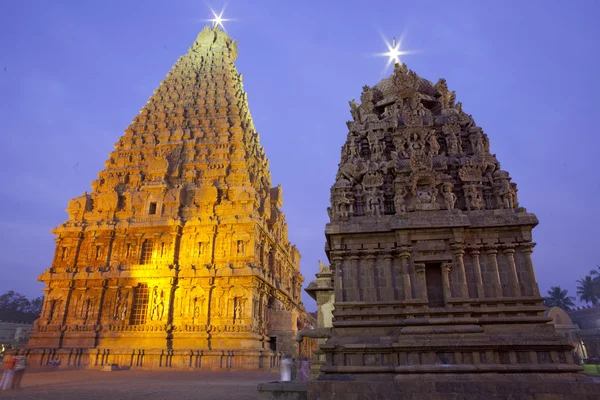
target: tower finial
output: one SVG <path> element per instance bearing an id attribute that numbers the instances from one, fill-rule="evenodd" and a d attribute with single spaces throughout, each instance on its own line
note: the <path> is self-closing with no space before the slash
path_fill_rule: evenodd
<path id="1" fill-rule="evenodd" d="M 214 29 L 220 26 L 223 31 L 225 31 L 225 29 L 223 23 L 224 22 L 230 21 L 230 19 L 224 19 L 223 16 L 224 11 L 220 11 L 222 12 L 220 14 L 216 14 L 213 10 L 211 10 L 212 14 L 213 14 L 214 18 L 210 20 L 213 24 L 212 28 Z"/>

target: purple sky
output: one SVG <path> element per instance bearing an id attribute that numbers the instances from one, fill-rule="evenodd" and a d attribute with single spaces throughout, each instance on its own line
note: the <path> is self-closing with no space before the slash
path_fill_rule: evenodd
<path id="1" fill-rule="evenodd" d="M 599 263 L 600 218 L 596 208 L 600 187 L 595 160 L 600 141 L 597 131 L 600 47 L 600 7 L 597 1 L 381 1 L 253 1 L 230 0 L 224 17 L 238 19 L 224 26 L 239 45 L 238 69 L 242 74 L 256 128 L 270 160 L 273 183 L 284 185 L 284 208 L 290 228 L 290 239 L 303 254 L 302 270 L 307 282 L 313 279 L 323 252 L 329 193 L 347 132 L 345 123 L 350 117 L 348 101 L 359 97 L 363 84 L 373 85 L 382 78 L 386 60 L 372 55 L 386 50 L 380 35 L 399 36 L 405 31 L 403 47 L 421 52 L 403 58 L 409 67 L 432 82 L 444 76 L 464 108 L 491 138 L 491 149 L 519 186 L 519 203 L 538 216 L 540 224 L 534 231 L 534 260 L 541 291 L 558 284 L 575 294 L 576 281 Z M 2 270 L 0 293 L 12 289 L 33 297 L 42 293 L 36 277 L 49 266 L 55 249 L 51 229 L 65 220 L 68 200 L 86 191 L 119 137 L 181 54 L 185 53 L 211 14 L 203 1 L 113 0 L 96 1 L 24 0 L 2 2 L 0 11 L 0 131 L 4 139 L 0 173 L 0 266 Z M 312 310 L 315 303 L 304 294 L 305 305 Z M 219 11 L 223 4 L 215 1 L 211 5 Z"/>

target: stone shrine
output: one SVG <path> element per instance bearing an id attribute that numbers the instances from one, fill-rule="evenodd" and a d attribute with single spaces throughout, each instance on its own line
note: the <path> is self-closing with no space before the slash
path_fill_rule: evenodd
<path id="1" fill-rule="evenodd" d="M 372 87 L 364 86 L 360 103 L 350 102 L 352 121 L 347 123 L 349 133 L 343 146 L 336 181 L 331 190 L 330 222 L 326 227 L 326 248 L 334 283 L 333 323 L 326 343 L 319 346 L 326 358 L 319 379 L 308 383 L 308 399 L 338 399 L 471 398 L 477 399 L 534 398 L 532 393 L 552 394 L 552 399 L 574 398 L 569 394 L 599 394 L 598 386 L 589 383 L 573 360 L 572 347 L 566 338 L 558 334 L 545 316 L 532 261 L 532 230 L 539 220 L 519 204 L 517 186 L 490 151 L 489 138 L 462 109 L 443 78 L 434 84 L 397 63 L 393 74 Z"/>
<path id="2" fill-rule="evenodd" d="M 100 366 L 114 363 L 134 367 L 161 368 L 253 369 L 276 367 L 282 352 L 297 353 L 296 333 L 310 318 L 301 305 L 300 253 L 288 240 L 288 226 L 282 210 L 282 187 L 272 187 L 268 162 L 252 122 L 240 75 L 235 66 L 238 45 L 216 26 L 204 29 L 186 54 L 180 58 L 116 144 L 90 191 L 68 202 L 69 219 L 53 231 L 56 236 L 56 251 L 52 266 L 38 278 L 46 284 L 43 312 L 36 322 L 27 349 L 19 350 L 29 355 L 31 365 L 45 365 L 49 359 L 62 359 L 62 366 Z"/>

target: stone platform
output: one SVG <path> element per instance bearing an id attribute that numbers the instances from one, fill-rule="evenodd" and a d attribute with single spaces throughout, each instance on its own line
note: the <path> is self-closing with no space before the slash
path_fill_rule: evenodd
<path id="1" fill-rule="evenodd" d="M 45 369 L 50 360 L 60 360 L 60 369 L 68 368 L 83 369 L 87 368 L 96 369 L 116 364 L 122 367 L 142 369 L 161 370 L 169 369 L 178 370 L 223 371 L 269 371 L 278 369 L 281 353 L 269 351 L 239 350 L 208 350 L 186 349 L 177 350 L 159 349 L 48 349 L 20 349 L 11 351 L 7 354 L 23 355 L 29 358 L 28 369 Z"/>
<path id="2" fill-rule="evenodd" d="M 307 400 L 307 386 L 308 382 L 270 382 L 268 383 L 263 383 L 258 385 L 258 400 Z"/>
<path id="3" fill-rule="evenodd" d="M 377 380 L 370 376 L 368 381 L 349 375 L 332 377 L 328 380 L 317 380 L 309 382 L 307 400 L 409 400 L 469 400 L 490 399 L 535 400 L 556 400 L 579 399 L 591 400 L 600 398 L 600 380 L 581 374 L 446 374 L 403 374 L 397 376 L 392 380 Z"/>

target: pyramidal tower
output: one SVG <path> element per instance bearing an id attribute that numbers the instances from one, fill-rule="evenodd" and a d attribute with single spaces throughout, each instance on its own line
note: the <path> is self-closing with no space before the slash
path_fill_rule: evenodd
<path id="1" fill-rule="evenodd" d="M 53 231 L 56 236 L 56 251 L 52 266 L 38 278 L 46 284 L 43 311 L 35 326 L 27 350 L 33 364 L 45 365 L 48 359 L 61 358 L 63 365 L 98 366 L 110 363 L 143 367 L 266 368 L 276 365 L 281 351 L 294 352 L 294 334 L 307 316 L 300 302 L 301 275 L 299 269 L 300 253 L 288 240 L 288 227 L 282 210 L 282 187 L 272 187 L 268 162 L 252 122 L 240 76 L 235 66 L 237 43 L 217 27 L 203 29 L 187 53 L 180 58 L 117 143 L 89 192 L 68 202 L 69 219 Z"/>
<path id="2" fill-rule="evenodd" d="M 331 189 L 330 222 L 326 225 L 326 251 L 331 265 L 334 300 L 333 323 L 326 343 L 319 346 L 325 357 L 319 380 L 309 382 L 309 399 L 345 399 L 352 393 L 366 393 L 377 399 L 440 398 L 508 398 L 531 399 L 538 396 L 567 399 L 572 393 L 598 395 L 598 389 L 578 373 L 582 368 L 574 362 L 569 341 L 555 330 L 544 312 L 532 260 L 532 230 L 539 220 L 519 204 L 516 185 L 491 152 L 489 138 L 466 112 L 442 78 L 436 84 L 420 77 L 404 65 L 396 64 L 394 74 L 371 87 L 364 86 L 360 103 L 350 101 L 351 117 L 335 183 Z"/>

